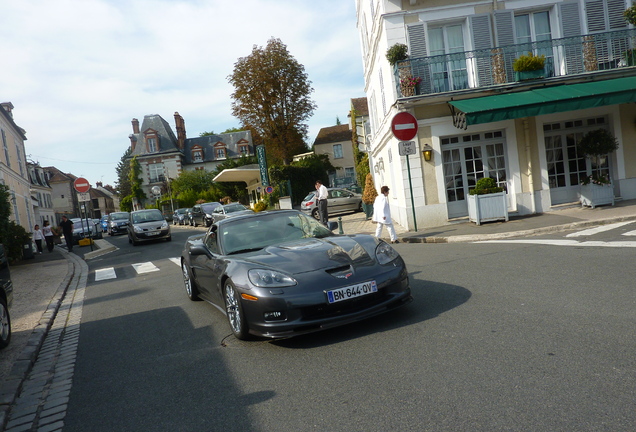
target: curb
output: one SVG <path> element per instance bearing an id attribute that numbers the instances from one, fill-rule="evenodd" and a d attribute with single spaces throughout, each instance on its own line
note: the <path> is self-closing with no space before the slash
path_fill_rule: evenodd
<path id="1" fill-rule="evenodd" d="M 94 240 L 94 245 L 98 249 L 84 254 L 84 259 L 86 260 L 95 258 L 106 254 L 119 249 L 119 248 L 113 245 L 109 242 L 105 240 L 101 239 L 96 239 L 98 240 Z"/>
<path id="2" fill-rule="evenodd" d="M 626 216 L 584 221 L 552 226 L 502 233 L 464 235 L 441 237 L 437 236 L 425 237 L 403 237 L 401 240 L 406 243 L 459 243 L 474 242 L 498 239 L 504 239 L 544 234 L 554 232 L 559 232 L 592 226 L 605 225 L 618 222 L 636 220 L 636 215 Z"/>
<path id="3" fill-rule="evenodd" d="M 33 330 L 28 340 L 27 344 L 16 360 L 6 379 L 0 385 L 0 425 L 3 431 L 8 419 L 9 410 L 16 400 L 20 393 L 23 383 L 27 378 L 33 367 L 38 356 L 43 343 L 53 323 L 68 289 L 76 277 L 80 277 L 81 269 L 76 260 L 82 260 L 75 255 L 71 256 L 65 249 L 59 249 L 64 254 L 67 260 L 68 269 L 67 274 L 56 291 L 37 325 Z"/>

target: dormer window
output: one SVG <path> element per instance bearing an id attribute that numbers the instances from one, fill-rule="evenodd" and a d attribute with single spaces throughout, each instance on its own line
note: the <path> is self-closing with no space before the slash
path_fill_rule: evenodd
<path id="1" fill-rule="evenodd" d="M 197 162 L 199 163 L 204 161 L 204 152 L 202 147 L 198 145 L 192 147 L 191 153 L 192 159 L 193 162 Z"/>
<path id="2" fill-rule="evenodd" d="M 222 142 L 217 142 L 214 146 L 215 155 L 215 159 L 226 159 L 227 155 L 226 150 L 226 145 Z"/>
<path id="3" fill-rule="evenodd" d="M 145 141 L 146 141 L 147 152 L 149 153 L 153 153 L 157 152 L 159 147 L 158 144 L 159 139 L 156 131 L 151 129 L 149 129 L 144 132 Z"/>
<path id="4" fill-rule="evenodd" d="M 240 155 L 245 155 L 245 156 L 249 155 L 249 144 L 247 140 L 243 139 L 242 139 L 238 141 L 238 150 Z"/>

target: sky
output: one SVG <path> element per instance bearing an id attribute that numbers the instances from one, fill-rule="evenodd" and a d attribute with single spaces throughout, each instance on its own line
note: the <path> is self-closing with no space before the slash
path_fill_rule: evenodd
<path id="1" fill-rule="evenodd" d="M 314 90 L 311 97 L 318 106 L 308 123 L 307 143 L 311 146 L 321 128 L 347 122 L 351 99 L 365 96 L 360 44 L 356 30 L 355 0 L 56 0 L 0 0 L 0 102 L 13 102 L 13 121 L 26 131 L 26 159 L 87 179 L 93 187 L 98 182 L 115 186 L 117 179 L 116 168 L 129 144 L 133 117 L 142 122 L 145 115 L 160 114 L 175 130 L 173 114 L 178 111 L 184 119 L 188 138 L 196 137 L 203 132 L 219 133 L 241 125 L 231 114 L 231 94 L 234 88 L 227 82 L 238 59 L 250 55 L 253 46 L 265 47 L 271 37 L 280 39 L 294 58 L 303 65 Z"/>

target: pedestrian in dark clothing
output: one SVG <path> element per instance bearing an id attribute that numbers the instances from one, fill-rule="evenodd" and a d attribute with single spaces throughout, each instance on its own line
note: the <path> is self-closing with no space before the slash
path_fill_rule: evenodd
<path id="1" fill-rule="evenodd" d="M 66 243 L 68 251 L 72 253 L 73 245 L 73 222 L 67 218 L 64 214 L 60 223 L 60 227 L 65 238 Z"/>
<path id="2" fill-rule="evenodd" d="M 322 183 L 322 181 L 318 180 L 315 182 L 316 192 L 316 199 L 320 217 L 320 221 L 323 225 L 328 226 L 328 204 L 327 200 L 328 196 L 328 191 L 326 187 Z"/>

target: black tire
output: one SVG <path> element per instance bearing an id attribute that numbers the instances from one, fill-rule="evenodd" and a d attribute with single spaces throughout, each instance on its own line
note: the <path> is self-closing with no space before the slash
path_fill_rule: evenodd
<path id="1" fill-rule="evenodd" d="M 248 326 L 242 306 L 239 294 L 232 282 L 228 279 L 225 284 L 223 292 L 224 294 L 224 300 L 226 308 L 226 313 L 231 330 L 236 338 L 242 340 L 247 340 L 251 339 L 248 330 Z"/>
<path id="2" fill-rule="evenodd" d="M 360 212 L 364 211 L 363 210 L 363 203 L 361 202 L 358 207 L 357 211 Z"/>
<path id="3" fill-rule="evenodd" d="M 320 220 L 320 213 L 318 208 L 317 207 L 313 209 L 311 215 L 312 213 L 312 218 L 313 216 L 316 220 Z"/>
<path id="4" fill-rule="evenodd" d="M 195 219 L 193 219 L 193 226 L 196 227 L 198 226 L 197 223 Z"/>
<path id="5" fill-rule="evenodd" d="M 172 240 L 172 237 L 170 236 L 166 238 L 166 241 L 169 242 Z"/>
<path id="6" fill-rule="evenodd" d="M 7 307 L 6 301 L 2 298 L 0 298 L 0 349 L 4 349 L 9 345 L 11 338 L 11 321 L 9 311 Z"/>
<path id="7" fill-rule="evenodd" d="M 182 261 L 182 273 L 184 281 L 184 284 L 188 298 L 192 301 L 200 301 L 199 295 L 199 291 L 194 280 L 192 279 L 191 272 L 187 265 L 186 265 L 185 261 Z"/>

